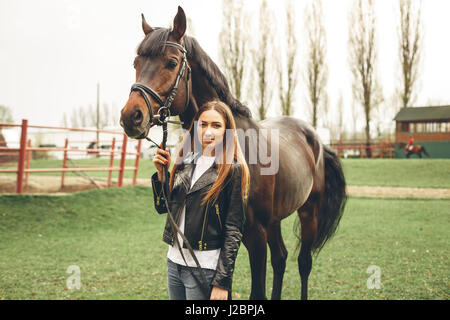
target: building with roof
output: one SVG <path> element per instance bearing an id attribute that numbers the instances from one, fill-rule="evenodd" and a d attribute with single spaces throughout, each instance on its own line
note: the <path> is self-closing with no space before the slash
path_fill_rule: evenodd
<path id="1" fill-rule="evenodd" d="M 414 144 L 424 145 L 431 158 L 450 158 L 450 105 L 448 106 L 422 107 L 410 107 L 402 108 L 397 114 L 393 120 L 396 121 L 395 142 L 396 158 L 405 158 L 403 150 L 398 147 L 399 143 L 407 143 L 411 135 L 414 139 Z"/>

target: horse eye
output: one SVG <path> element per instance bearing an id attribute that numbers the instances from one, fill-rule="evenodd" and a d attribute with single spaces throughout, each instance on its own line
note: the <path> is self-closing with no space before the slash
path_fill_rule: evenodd
<path id="1" fill-rule="evenodd" d="M 167 64 L 167 68 L 170 69 L 174 69 L 177 65 L 177 61 L 173 60 L 169 60 Z"/>

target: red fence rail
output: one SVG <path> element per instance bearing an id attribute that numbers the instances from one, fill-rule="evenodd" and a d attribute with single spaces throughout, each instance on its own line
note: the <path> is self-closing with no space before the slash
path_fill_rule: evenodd
<path id="1" fill-rule="evenodd" d="M 335 150 L 339 158 L 343 157 L 346 151 L 356 151 L 357 154 L 359 154 L 359 158 L 384 158 L 384 157 L 392 159 L 395 155 L 395 148 L 393 142 L 389 141 L 381 141 L 373 143 L 367 146 L 366 142 L 356 142 L 354 141 L 350 142 L 346 142 L 338 141 L 330 144 L 330 148 Z"/>
<path id="2" fill-rule="evenodd" d="M 118 186 L 121 187 L 123 183 L 124 174 L 126 170 L 134 170 L 132 184 L 136 184 L 139 162 L 141 151 L 141 139 L 138 143 L 136 152 L 127 152 L 127 136 L 122 132 L 107 130 L 102 130 L 78 128 L 56 127 L 29 125 L 27 119 L 23 119 L 21 125 L 17 124 L 0 123 L 0 127 L 21 127 L 21 134 L 19 148 L 0 147 L 0 155 L 16 153 L 19 153 L 17 164 L 17 169 L 0 169 L 0 173 L 17 173 L 16 193 L 22 194 L 24 185 L 24 176 L 27 184 L 29 173 L 61 172 L 61 187 L 64 187 L 65 173 L 68 172 L 100 171 L 108 171 L 108 180 L 107 185 L 112 186 L 112 171 L 118 171 Z M 91 132 L 96 132 L 121 135 L 123 136 L 121 151 L 115 149 L 116 140 L 113 136 L 112 144 L 110 149 L 78 149 L 69 147 L 69 141 L 66 137 L 64 147 L 31 147 L 31 141 L 27 139 L 27 133 L 29 128 L 66 130 L 70 131 Z M 109 154 L 110 158 L 109 167 L 94 167 L 72 168 L 67 167 L 68 154 L 71 152 L 79 152 L 101 154 Z M 30 169 L 31 151 L 59 151 L 64 152 L 64 154 L 61 168 Z M 134 167 L 125 167 L 126 155 L 136 155 Z M 119 167 L 113 167 L 114 155 L 120 153 L 121 155 Z"/>

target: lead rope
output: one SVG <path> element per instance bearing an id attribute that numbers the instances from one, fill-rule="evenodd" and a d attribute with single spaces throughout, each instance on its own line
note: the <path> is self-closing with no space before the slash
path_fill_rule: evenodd
<path id="1" fill-rule="evenodd" d="M 174 236 L 181 255 L 185 264 L 193 277 L 201 289 L 207 300 L 209 297 L 209 286 L 208 288 L 206 277 L 196 256 L 192 247 L 186 237 L 180 229 L 175 221 L 172 213 L 169 208 L 168 199 L 166 195 L 169 193 L 168 168 L 168 164 L 163 166 L 163 172 L 164 180 L 162 190 L 163 196 L 168 213 L 169 220 L 171 225 Z M 190 268 L 189 268 L 178 239 L 178 234 L 180 235 L 183 241 L 186 245 L 199 270 L 202 281 L 198 279 Z M 165 151 L 168 132 L 167 129 L 167 122 L 165 121 L 165 117 L 163 117 L 163 134 L 162 149 Z"/>

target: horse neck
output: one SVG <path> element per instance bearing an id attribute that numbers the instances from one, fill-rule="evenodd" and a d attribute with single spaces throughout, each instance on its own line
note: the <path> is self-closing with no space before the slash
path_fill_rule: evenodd
<path id="1" fill-rule="evenodd" d="M 228 103 L 219 97 L 220 95 L 212 84 L 210 80 L 208 79 L 195 61 L 189 61 L 192 71 L 192 79 L 191 100 L 193 100 L 193 104 L 199 107 L 205 103 L 214 99 L 218 99 L 225 103 Z M 246 117 L 240 114 L 232 109 L 232 112 L 235 118 L 236 126 L 241 129 L 245 130 L 250 128 L 258 130 L 262 127 L 251 117 Z M 186 110 L 185 114 L 183 116 L 187 118 L 186 121 L 191 122 L 196 112 L 192 112 L 192 105 L 191 107 L 191 103 L 188 108 L 191 108 L 190 110 Z"/>

